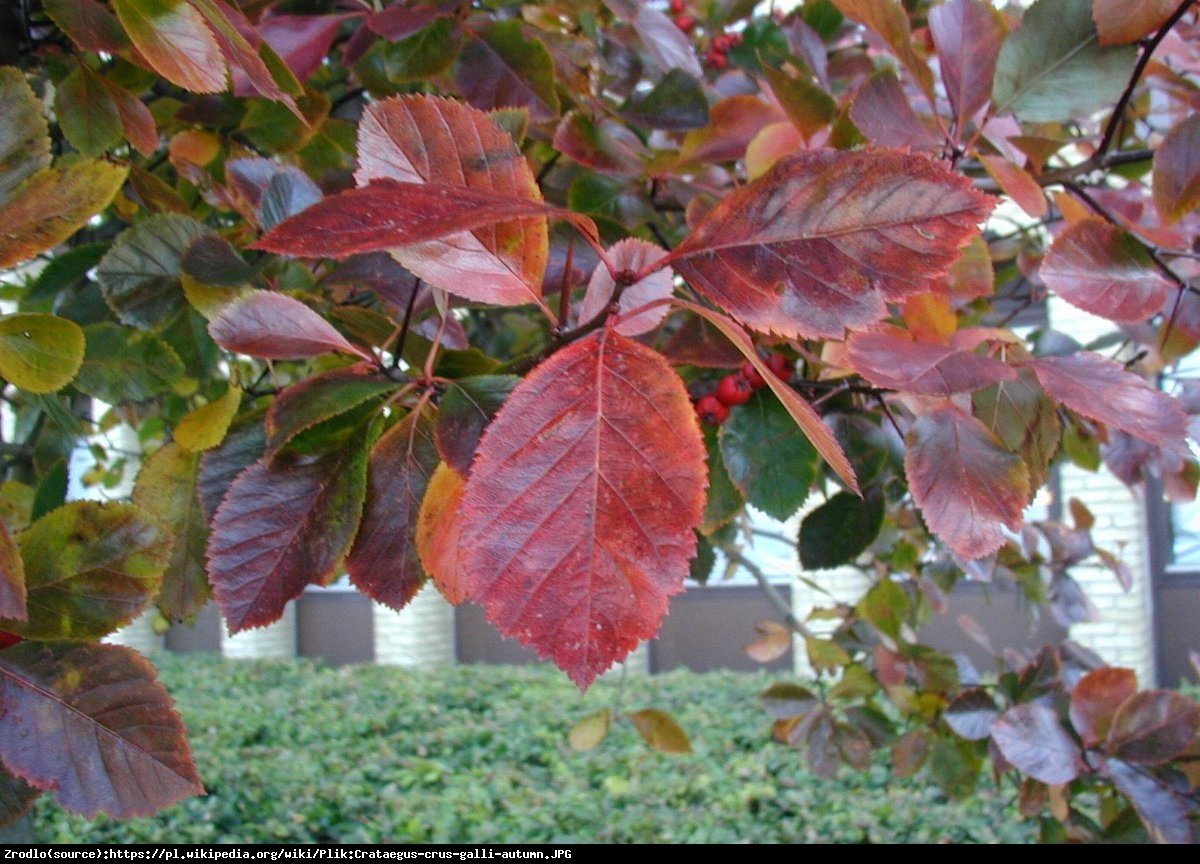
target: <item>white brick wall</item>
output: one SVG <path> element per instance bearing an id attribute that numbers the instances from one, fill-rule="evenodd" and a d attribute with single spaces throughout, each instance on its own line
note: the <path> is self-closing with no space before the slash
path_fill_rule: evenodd
<path id="1" fill-rule="evenodd" d="M 432 585 L 426 585 L 400 613 L 378 604 L 374 605 L 375 653 L 377 663 L 419 668 L 426 668 L 454 663 L 456 659 L 456 651 L 453 608 Z"/>
<path id="2" fill-rule="evenodd" d="M 234 635 L 230 634 L 222 617 L 222 645 L 221 652 L 224 657 L 243 659 L 261 658 L 280 659 L 296 657 L 296 617 L 294 603 L 289 603 L 285 608 L 283 616 L 276 622 L 266 627 L 243 631 Z"/>
<path id="3" fill-rule="evenodd" d="M 163 638 L 154 632 L 153 623 L 157 611 L 151 609 L 143 614 L 128 625 L 107 637 L 104 641 L 133 648 L 143 654 L 149 654 L 163 646 Z"/>

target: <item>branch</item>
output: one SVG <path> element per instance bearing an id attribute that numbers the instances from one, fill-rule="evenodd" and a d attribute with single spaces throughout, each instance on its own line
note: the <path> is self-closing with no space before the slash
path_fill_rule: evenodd
<path id="1" fill-rule="evenodd" d="M 754 577 L 766 597 L 781 614 L 788 625 L 793 631 L 807 639 L 815 638 L 815 634 L 802 622 L 795 616 L 789 603 L 770 582 L 763 570 L 756 564 L 741 554 L 735 547 L 718 547 L 728 560 L 741 566 Z"/>

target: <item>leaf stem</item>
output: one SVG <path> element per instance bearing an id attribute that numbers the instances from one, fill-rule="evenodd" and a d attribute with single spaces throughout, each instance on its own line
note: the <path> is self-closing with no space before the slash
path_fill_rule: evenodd
<path id="1" fill-rule="evenodd" d="M 423 283 L 419 278 L 414 281 L 403 318 L 394 336 L 394 344 L 391 366 L 392 370 L 398 368 L 408 333 L 417 295 Z M 393 342 L 390 338 L 389 344 Z"/>

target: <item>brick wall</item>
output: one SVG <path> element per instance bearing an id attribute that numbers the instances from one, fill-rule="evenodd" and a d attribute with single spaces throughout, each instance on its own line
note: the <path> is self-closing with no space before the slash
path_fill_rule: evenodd
<path id="1" fill-rule="evenodd" d="M 375 662 L 417 668 L 426 668 L 453 663 L 456 658 L 455 647 L 454 610 L 432 585 L 428 585 L 399 613 L 377 603 L 374 607 L 375 648 Z"/>

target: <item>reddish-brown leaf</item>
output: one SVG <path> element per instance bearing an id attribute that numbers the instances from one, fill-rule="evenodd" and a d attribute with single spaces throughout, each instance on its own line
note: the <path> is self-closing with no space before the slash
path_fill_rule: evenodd
<path id="1" fill-rule="evenodd" d="M 27 621 L 27 592 L 23 564 L 19 549 L 12 539 L 7 527 L 0 523 L 0 618 L 22 621 Z"/>
<path id="2" fill-rule="evenodd" d="M 113 0 L 114 10 L 136 48 L 153 69 L 169 81 L 187 90 L 199 93 L 214 93 L 226 89 L 227 66 L 216 38 L 201 14 L 190 3 L 165 0 Z"/>
<path id="3" fill-rule="evenodd" d="M 1029 473 L 1024 461 L 1007 450 L 991 431 L 977 419 L 950 403 L 917 418 L 908 434 L 905 466 L 911 492 L 931 531 L 963 558 L 974 559 L 990 554 L 1006 542 L 1002 527 L 1016 530 L 1021 524 L 1023 511 L 1030 499 Z"/>
<path id="4" fill-rule="evenodd" d="M 570 215 L 542 202 L 460 186 L 408 183 L 384 178 L 373 180 L 367 185 L 322 200 L 276 226 L 252 247 L 260 250 L 311 257 L 318 256 L 343 258 L 354 254 L 442 241 L 468 230 L 482 229 L 515 216 L 536 217 Z M 484 288 L 461 288 L 453 293 L 483 293 Z M 520 302 L 531 302 L 527 294 L 518 298 Z"/>
<path id="5" fill-rule="evenodd" d="M 81 50 L 115 54 L 129 47 L 129 39 L 117 18 L 98 0 L 43 0 L 43 7 L 46 13 L 62 31 L 68 35 Z"/>
<path id="6" fill-rule="evenodd" d="M 159 139 L 156 123 L 149 109 L 142 100 L 129 91 L 107 79 L 103 79 L 103 85 L 116 107 L 119 115 L 124 135 L 131 145 L 144 156 L 150 156 L 157 150 Z"/>
<path id="7" fill-rule="evenodd" d="M 1071 693 L 1069 716 L 1073 726 L 1086 747 L 1093 747 L 1105 740 L 1114 715 L 1119 707 L 1137 691 L 1137 677 L 1132 669 L 1105 667 L 1090 672 L 1082 678 Z"/>
<path id="8" fill-rule="evenodd" d="M 979 0 L 947 0 L 929 11 L 929 29 L 938 55 L 940 71 L 954 115 L 960 138 L 966 125 L 990 99 L 996 64 L 1005 33 L 1003 21 L 989 3 Z"/>
<path id="9" fill-rule="evenodd" d="M 263 39 L 238 8 L 223 0 L 188 0 L 206 21 L 231 69 L 242 73 L 233 77 L 234 91 L 237 96 L 261 95 L 266 98 L 284 103 L 301 122 L 308 123 L 292 97 L 302 92 L 301 87 L 284 64 L 274 57 L 275 70 L 268 67 L 265 57 L 274 51 L 263 44 Z"/>
<path id="10" fill-rule="evenodd" d="M 759 637 L 752 642 L 744 646 L 743 650 L 752 659 L 759 663 L 769 663 L 780 658 L 792 648 L 792 630 L 787 626 L 775 621 L 765 620 L 757 623 L 755 627 Z"/>
<path id="11" fill-rule="evenodd" d="M 441 10 L 431 7 L 406 8 L 405 2 L 398 2 L 381 11 L 367 17 L 367 27 L 373 32 L 393 42 L 399 41 L 424 29 L 444 14 Z"/>
<path id="12" fill-rule="evenodd" d="M 511 138 L 488 114 L 458 102 L 426 96 L 398 96 L 369 106 L 363 118 L 358 135 L 359 167 L 355 176 L 360 186 L 378 178 L 472 189 L 504 197 L 540 203 L 542 197 L 530 167 Z M 473 300 L 511 306 L 540 301 L 540 286 L 548 255 L 548 236 L 545 218 L 516 218 L 482 226 L 465 226 L 461 234 L 393 251 L 399 262 L 432 285 Z"/>
<path id="13" fill-rule="evenodd" d="M 990 200 L 973 189 L 968 181 L 922 156 L 885 149 L 856 152 L 808 151 L 776 164 L 767 174 L 723 199 L 671 255 L 671 263 L 696 288 L 750 327 L 789 336 L 842 338 L 846 328 L 859 328 L 886 316 L 885 301 L 935 289 L 991 208 Z"/>
<path id="14" fill-rule="evenodd" d="M 398 389 L 399 385 L 380 372 L 376 364 L 358 363 L 352 366 L 334 369 L 308 377 L 288 387 L 278 394 L 268 411 L 265 422 L 267 437 L 267 455 L 272 458 L 290 441 L 305 430 L 345 413 L 373 399 L 378 399 Z"/>
<path id="15" fill-rule="evenodd" d="M 1200 114 L 1193 113 L 1170 130 L 1155 153 L 1153 159 L 1153 196 L 1158 211 L 1162 219 L 1169 224 L 1173 224 L 1200 204 Z"/>
<path id="16" fill-rule="evenodd" d="M 669 72 L 673 69 L 680 69 L 694 78 L 703 78 L 703 73 L 696 53 L 688 36 L 681 31 L 666 14 L 644 3 L 637 3 L 632 18 L 632 24 L 652 60 L 664 72 Z"/>
<path id="17" fill-rule="evenodd" d="M 1031 364 L 1038 379 L 1047 394 L 1082 415 L 1126 432 L 1133 436 L 1173 452 L 1183 451 L 1187 430 L 1187 417 L 1176 399 L 1149 386 L 1143 379 L 1127 371 L 1118 363 L 1091 352 L 1080 352 L 1067 356 L 1037 358 Z"/>
<path id="18" fill-rule="evenodd" d="M 659 325 L 669 310 L 665 303 L 631 316 L 630 313 L 652 302 L 669 298 L 674 291 L 669 267 L 661 267 L 642 279 L 625 288 L 618 303 L 618 311 L 622 317 L 616 326 L 617 332 L 627 336 L 636 336 L 650 331 Z M 625 238 L 609 249 L 609 258 L 618 270 L 638 273 L 663 260 L 669 254 L 660 247 L 636 238 Z M 606 265 L 601 264 L 593 271 L 579 314 L 579 322 L 588 322 L 603 311 L 610 303 L 616 285 Z"/>
<path id="19" fill-rule="evenodd" d="M 0 763 L 0 829 L 6 828 L 26 815 L 41 792 L 7 770 Z"/>
<path id="20" fill-rule="evenodd" d="M 1092 15 L 1097 27 L 1100 44 L 1105 45 L 1123 44 L 1135 42 L 1159 29 L 1179 6 L 1178 0 L 1092 0 Z"/>
<path id="21" fill-rule="evenodd" d="M 933 94 L 933 75 L 928 65 L 915 51 L 916 42 L 911 31 L 908 14 L 900 0 L 833 0 L 835 6 L 846 16 L 865 25 L 879 35 L 889 46 L 903 65 L 913 76 L 932 103 Z"/>
<path id="22" fill-rule="evenodd" d="M 466 487 L 464 479 L 446 463 L 440 463 L 429 480 L 418 518 L 415 541 L 422 566 L 447 601 L 454 605 L 458 605 L 468 598 L 469 586 L 462 567 L 461 522 L 461 504 Z"/>
<path id="23" fill-rule="evenodd" d="M 370 353 L 348 342 L 335 328 L 302 302 L 284 294 L 267 291 L 257 291 L 232 303 L 211 320 L 208 330 L 215 343 L 230 351 L 268 359 L 304 359 L 335 351 L 356 355 L 369 360 L 373 359 Z"/>
<path id="24" fill-rule="evenodd" d="M 551 356 L 515 390 L 483 436 L 463 502 L 462 533 L 472 597 L 486 607 L 489 618 L 503 634 L 516 637 L 559 665 L 581 687 L 587 687 L 595 677 L 656 633 L 670 597 L 683 589 L 705 500 L 705 449 L 695 414 L 682 383 L 659 354 L 615 332 L 605 331 L 581 340 Z"/>
<path id="25" fill-rule="evenodd" d="M 993 698 L 983 688 L 974 688 L 963 691 L 954 698 L 946 708 L 943 717 L 950 729 L 964 739 L 972 741 L 983 740 L 989 737 L 993 723 L 1000 716 L 1000 712 Z"/>
<path id="26" fill-rule="evenodd" d="M 847 343 L 847 358 L 856 371 L 869 381 L 878 386 L 927 395 L 948 395 L 958 392 L 971 391 L 1016 378 L 1016 371 L 1002 361 L 941 345 L 904 338 L 902 331 L 892 332 L 880 329 L 853 334 Z"/>
<path id="27" fill-rule="evenodd" d="M 339 566 L 358 529 L 366 490 L 367 436 L 363 431 L 331 453 L 300 459 L 259 460 L 242 472 L 230 487 L 214 517 L 207 551 L 208 571 L 215 596 L 231 632 L 267 625 L 278 619 L 287 602 L 299 595 L 308 584 L 322 583 L 338 575 Z"/>
<path id="28" fill-rule="evenodd" d="M 1038 273 L 1048 287 L 1070 303 L 1093 314 L 1118 322 L 1131 323 L 1143 321 L 1161 309 L 1172 286 L 1156 268 L 1147 251 L 1135 237 L 1098 216 L 1093 216 L 1072 225 L 1057 237 L 1042 263 Z"/>
<path id="29" fill-rule="evenodd" d="M 645 157 L 645 147 L 633 132 L 617 121 L 607 118 L 598 121 L 576 110 L 565 116 L 555 131 L 553 143 L 555 149 L 579 163 L 600 172 L 621 175 L 636 175 L 641 171 Z"/>
<path id="30" fill-rule="evenodd" d="M 696 313 L 717 328 L 754 366 L 821 456 L 834 470 L 851 491 L 860 492 L 854 470 L 833 433 L 824 423 L 815 410 L 780 377 L 774 373 L 759 354 L 753 342 L 742 328 L 724 315 L 696 304 L 676 300 L 676 305 Z"/>
<path id="31" fill-rule="evenodd" d="M 889 70 L 875 74 L 858 91 L 850 108 L 850 116 L 860 131 L 872 141 L 884 146 L 905 147 L 914 150 L 935 150 L 943 143 L 918 116 L 895 74 Z"/>
<path id="32" fill-rule="evenodd" d="M 306 81 L 320 66 L 329 53 L 332 43 L 344 21 L 358 16 L 354 14 L 306 15 L 291 15 L 283 14 L 265 18 L 257 26 L 258 33 L 283 61 L 299 81 Z"/>
<path id="33" fill-rule="evenodd" d="M 743 157 L 750 142 L 761 130 L 772 123 L 787 120 L 786 116 L 780 109 L 757 96 L 738 94 L 720 100 L 712 106 L 708 126 L 693 130 L 686 135 L 679 156 L 680 164 L 733 161 Z"/>
<path id="34" fill-rule="evenodd" d="M 431 410 L 424 408 L 410 413 L 381 437 L 372 450 L 369 461 L 367 490 L 362 522 L 345 564 L 352 581 L 365 595 L 398 611 L 409 602 L 425 581 L 416 540 L 418 517 L 430 478 L 440 460 L 434 442 L 434 423 Z"/>
<path id="35" fill-rule="evenodd" d="M 1105 751 L 1112 756 L 1134 764 L 1155 765 L 1166 763 L 1188 749 L 1200 728 L 1200 704 L 1174 691 L 1156 690 L 1137 693 L 1121 704 L 1112 717 L 1105 744 Z"/>
<path id="36" fill-rule="evenodd" d="M 1063 727 L 1053 709 L 1040 704 L 1021 704 L 1009 709 L 991 726 L 992 739 L 1008 762 L 1035 779 L 1047 784 L 1056 785 L 1070 782 L 1078 775 L 1083 766 L 1080 750 Z"/>
<path id="37" fill-rule="evenodd" d="M 1005 194 L 1012 198 L 1026 213 L 1035 218 L 1040 218 L 1046 214 L 1048 205 L 1045 194 L 1037 182 L 1029 172 L 1002 156 L 981 155 L 980 161 Z"/>
<path id="38" fill-rule="evenodd" d="M 151 665 L 131 648 L 104 644 L 25 643 L 0 652 L 0 703 L 5 706 L 4 721 L 0 726 L 0 757 L 12 772 L 35 787 L 51 791 L 61 806 L 90 817 L 100 812 L 119 818 L 146 816 L 185 797 L 203 793 L 184 735 L 183 725 Z"/>

